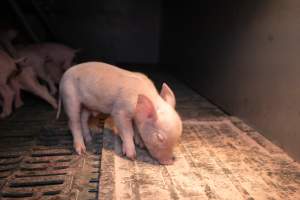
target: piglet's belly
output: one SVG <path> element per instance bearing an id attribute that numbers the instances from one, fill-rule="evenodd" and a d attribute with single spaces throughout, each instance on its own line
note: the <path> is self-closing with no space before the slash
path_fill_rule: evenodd
<path id="1" fill-rule="evenodd" d="M 109 114 L 112 112 L 113 105 L 113 101 L 112 100 L 108 100 L 95 98 L 87 98 L 83 97 L 81 101 L 81 104 L 87 109 L 94 112 L 98 112 L 102 113 Z"/>

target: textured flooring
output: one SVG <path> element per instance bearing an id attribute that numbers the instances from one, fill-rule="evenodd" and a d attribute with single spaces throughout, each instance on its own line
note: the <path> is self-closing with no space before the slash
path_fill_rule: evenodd
<path id="1" fill-rule="evenodd" d="M 132 162 L 121 155 L 121 143 L 118 137 L 114 136 L 109 129 L 104 129 L 100 182 L 99 199 L 152 199 L 226 199 L 230 200 L 239 199 L 245 199 L 249 200 L 256 199 L 266 200 L 277 199 L 300 199 L 300 165 L 294 161 L 280 149 L 254 130 L 235 117 L 229 116 L 200 96 L 188 88 L 169 77 L 168 82 L 175 91 L 177 98 L 177 108 L 184 122 L 184 128 L 181 142 L 176 149 L 176 161 L 174 165 L 162 166 L 152 159 L 145 150 L 138 149 L 138 156 L 136 161 Z M 154 74 L 153 78 L 160 86 L 162 78 L 159 74 Z"/>
<path id="2" fill-rule="evenodd" d="M 25 106 L 15 112 L 10 118 L 0 122 L 0 200 L 7 200 L 93 200 L 98 199 L 98 187 L 100 171 L 100 166 L 102 139 L 102 134 L 94 135 L 94 144 L 88 153 L 83 156 L 79 156 L 73 151 L 72 142 L 72 136 L 68 130 L 67 121 L 62 117 L 59 121 L 55 121 L 55 112 L 46 104 L 34 98 L 30 98 L 25 101 Z"/>
<path id="3" fill-rule="evenodd" d="M 300 199 L 300 165 L 295 162 L 280 149 L 256 131 L 235 117 L 226 115 L 221 110 L 193 91 L 170 77 L 156 73 L 151 74 L 159 89 L 163 79 L 174 89 L 177 97 L 177 108 L 184 122 L 184 129 L 181 141 L 175 150 L 176 162 L 169 166 L 162 166 L 152 159 L 145 150 L 138 149 L 138 157 L 136 161 L 129 161 L 121 155 L 121 141 L 108 129 L 103 130 L 103 141 L 101 135 L 95 135 L 96 146 L 85 156 L 77 156 L 72 149 L 72 138 L 68 130 L 66 120 L 55 121 L 55 112 L 48 106 L 37 100 L 33 101 L 27 101 L 25 106 L 16 112 L 11 118 L 0 122 L 0 199 L 10 200 L 17 199 L 25 199 L 29 200 L 44 199 L 52 200 L 63 199 L 81 200 L 88 199 L 118 200 L 135 199 L 226 199 L 230 200 L 239 199 L 260 199 L 264 200 L 279 199 Z"/>

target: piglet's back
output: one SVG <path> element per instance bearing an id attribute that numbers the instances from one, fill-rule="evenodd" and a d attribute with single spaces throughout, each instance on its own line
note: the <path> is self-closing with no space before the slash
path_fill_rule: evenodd
<path id="1" fill-rule="evenodd" d="M 76 96 L 79 98 L 81 103 L 91 110 L 93 110 L 105 113 L 109 113 L 113 110 L 126 110 L 132 113 L 135 108 L 137 100 L 139 94 L 143 94 L 154 100 L 159 96 L 152 82 L 143 74 L 128 71 L 105 63 L 97 62 L 86 62 L 88 63 L 83 63 L 70 68 L 63 76 L 60 86 L 60 91 L 69 90 L 71 85 L 76 92 Z"/>
<path id="2" fill-rule="evenodd" d="M 79 77 L 83 74 L 91 76 L 91 77 L 95 75 L 95 76 L 103 78 L 116 78 L 135 77 L 139 77 L 139 73 L 131 72 L 103 62 L 86 62 L 84 63 L 78 64 L 68 70 L 68 73 L 72 73 L 73 76 Z"/>
<path id="3" fill-rule="evenodd" d="M 138 95 L 143 94 L 154 100 L 159 96 L 152 82 L 144 75 L 140 73 L 132 72 L 104 63 L 98 62 L 89 62 L 76 65 L 68 70 L 64 75 L 61 83 L 67 85 L 71 82 L 75 86 L 77 93 L 80 97 L 83 104 L 87 105 L 91 108 L 96 108 L 96 101 L 101 101 L 102 105 L 108 106 L 112 104 L 126 106 L 130 111 L 135 107 Z M 91 99 L 95 99 L 94 103 L 91 103 Z"/>
<path id="4" fill-rule="evenodd" d="M 72 76 L 72 78 L 77 80 L 79 84 L 92 87 L 99 87 L 107 92 L 115 88 L 119 90 L 118 93 L 125 91 L 130 93 L 132 89 L 137 90 L 143 90 L 143 88 L 147 90 L 156 90 L 152 82 L 144 75 L 140 73 L 132 72 L 116 67 L 112 65 L 100 62 L 87 62 L 80 64 L 76 65 L 68 70 L 64 76 Z"/>

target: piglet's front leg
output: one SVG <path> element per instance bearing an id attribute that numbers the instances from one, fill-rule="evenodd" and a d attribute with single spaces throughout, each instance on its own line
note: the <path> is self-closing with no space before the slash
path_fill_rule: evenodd
<path id="1" fill-rule="evenodd" d="M 52 95 L 55 95 L 57 93 L 57 89 L 54 82 L 49 75 L 45 74 L 43 74 L 43 78 L 47 83 L 49 87 L 50 91 L 51 96 Z"/>
<path id="2" fill-rule="evenodd" d="M 21 94 L 21 86 L 19 82 L 15 79 L 11 79 L 9 83 L 11 87 L 14 91 L 15 93 L 15 100 L 14 102 L 15 108 L 19 108 L 24 105 L 24 102 L 22 101 Z"/>
<path id="3" fill-rule="evenodd" d="M 134 140 L 135 144 L 139 146 L 141 149 L 145 148 L 144 142 L 142 140 L 137 130 L 135 130 L 134 133 Z"/>
<path id="4" fill-rule="evenodd" d="M 1 114 L 0 113 L 0 118 L 4 118 L 10 115 L 12 111 L 12 105 L 14 96 L 14 92 L 12 90 L 8 85 L 0 83 L 0 96 L 2 96 L 3 100 L 3 110 Z"/>
<path id="5" fill-rule="evenodd" d="M 113 119 L 118 131 L 119 136 L 120 136 L 123 143 L 122 144 L 122 150 L 123 154 L 127 156 L 129 159 L 134 160 L 136 157 L 136 152 L 134 143 L 133 139 L 134 133 L 132 124 L 132 120 L 129 115 L 126 111 L 118 111 L 114 113 L 112 113 L 112 115 Z"/>

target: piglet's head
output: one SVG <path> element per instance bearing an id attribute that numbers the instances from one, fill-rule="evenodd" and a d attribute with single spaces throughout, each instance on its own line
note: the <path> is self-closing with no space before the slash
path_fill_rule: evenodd
<path id="1" fill-rule="evenodd" d="M 137 101 L 135 117 L 135 124 L 142 139 L 150 154 L 162 164 L 172 164 L 174 161 L 173 151 L 180 138 L 182 130 L 182 123 L 180 118 L 174 108 L 175 106 L 175 97 L 173 93 L 169 87 L 164 83 L 162 89 L 158 103 L 160 105 L 155 107 L 153 103 L 147 96 L 143 95 L 139 95 Z"/>
<path id="2" fill-rule="evenodd" d="M 74 60 L 75 60 L 77 53 L 81 51 L 81 49 L 71 49 L 68 51 L 63 53 L 66 55 L 64 55 L 65 59 L 64 63 L 62 64 L 62 68 L 65 70 L 67 70 L 75 64 Z"/>

